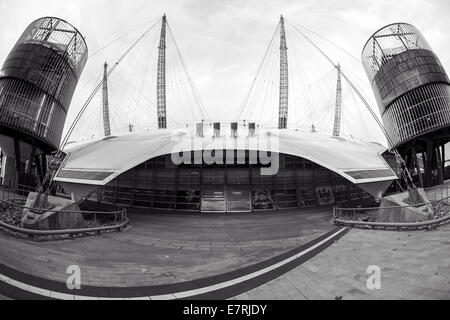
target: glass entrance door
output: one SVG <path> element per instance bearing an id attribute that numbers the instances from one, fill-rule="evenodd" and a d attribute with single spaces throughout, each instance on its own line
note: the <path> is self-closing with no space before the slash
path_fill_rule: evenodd
<path id="1" fill-rule="evenodd" d="M 226 212 L 226 205 L 225 198 L 224 185 L 204 185 L 203 187 L 201 203 L 201 208 L 202 212 Z"/>
<path id="2" fill-rule="evenodd" d="M 245 185 L 204 185 L 203 188 L 201 203 L 201 208 L 202 212 L 251 212 L 251 201 L 249 187 Z"/>
<path id="3" fill-rule="evenodd" d="M 249 185 L 227 185 L 227 212 L 251 212 L 251 203 Z"/>

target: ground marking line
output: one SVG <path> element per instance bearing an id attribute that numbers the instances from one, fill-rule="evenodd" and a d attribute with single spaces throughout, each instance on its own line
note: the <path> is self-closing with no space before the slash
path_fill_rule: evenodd
<path id="1" fill-rule="evenodd" d="M 50 298 L 65 300 L 164 300 L 185 298 L 207 293 L 235 285 L 254 278 L 279 268 L 301 257 L 317 248 L 347 230 L 347 228 L 342 228 L 333 234 L 308 248 L 284 260 L 262 269 L 240 277 L 217 284 L 190 290 L 178 292 L 171 294 L 167 294 L 150 296 L 117 298 L 107 297 L 98 297 L 78 295 L 73 295 L 45 289 L 30 285 L 24 283 L 0 274 L 0 281 L 25 291 Z"/>

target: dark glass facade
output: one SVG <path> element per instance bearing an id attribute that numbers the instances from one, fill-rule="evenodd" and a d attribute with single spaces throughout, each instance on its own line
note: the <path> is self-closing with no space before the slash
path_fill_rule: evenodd
<path id="1" fill-rule="evenodd" d="M 61 137 L 66 116 L 78 81 L 87 59 L 87 47 L 83 36 L 70 24 L 58 18 L 45 17 L 37 20 L 30 24 L 24 32 L 9 54 L 0 71 L 0 129 L 6 134 L 25 139 L 30 137 L 43 149 L 52 150 L 58 147 Z"/>
<path id="2" fill-rule="evenodd" d="M 170 155 L 161 156 L 146 162 L 124 173 L 100 189 L 97 199 L 102 202 L 128 206 L 170 210 L 206 212 L 244 212 L 320 206 L 371 198 L 371 196 L 352 183 L 331 171 L 305 159 L 288 155 L 279 155 L 280 168 L 278 174 L 270 176 L 261 175 L 261 164 L 249 164 L 247 153 L 245 165 L 205 165 L 174 165 Z"/>

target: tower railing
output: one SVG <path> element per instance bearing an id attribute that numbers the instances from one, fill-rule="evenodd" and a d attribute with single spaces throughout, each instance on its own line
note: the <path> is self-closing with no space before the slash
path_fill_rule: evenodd
<path id="1" fill-rule="evenodd" d="M 0 212 L 3 213 L 3 217 L 0 221 L 0 229 L 4 229 L 18 235 L 31 237 L 37 240 L 52 240 L 61 237 L 73 237 L 97 234 L 110 231 L 120 231 L 129 224 L 129 220 L 126 208 L 119 208 L 118 210 L 102 211 L 76 210 L 51 210 L 43 209 L 47 212 L 56 214 L 71 213 L 80 213 L 83 218 L 84 228 L 72 229 L 50 230 L 34 230 L 21 227 L 20 220 L 22 214 L 25 209 L 31 210 L 32 208 L 26 206 L 26 201 L 28 194 L 34 190 L 28 187 L 20 186 L 16 189 L 8 188 L 2 185 L 0 188 Z"/>
<path id="2" fill-rule="evenodd" d="M 398 230 L 410 230 L 431 229 L 450 222 L 450 187 L 445 186 L 440 188 L 431 188 L 425 189 L 426 193 L 434 199 L 425 203 L 406 205 L 375 207 L 365 207 L 349 208 L 338 206 L 333 207 L 333 220 L 336 225 L 360 228 L 371 229 Z M 393 215 L 395 211 L 406 209 L 417 209 L 420 208 L 424 209 L 424 216 L 422 221 L 410 222 L 403 222 L 375 221 L 380 210 L 387 211 L 391 211 Z M 441 198 L 437 197 L 441 194 Z"/>

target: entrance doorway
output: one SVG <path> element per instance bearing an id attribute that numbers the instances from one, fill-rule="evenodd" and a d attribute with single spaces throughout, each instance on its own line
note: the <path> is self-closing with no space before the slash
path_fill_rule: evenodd
<path id="1" fill-rule="evenodd" d="M 247 185 L 227 185 L 227 212 L 251 212 L 251 200 L 249 186 Z"/>
<path id="2" fill-rule="evenodd" d="M 225 196 L 224 185 L 204 185 L 203 188 L 201 200 L 201 212 L 226 212 L 226 205 Z"/>
<path id="3" fill-rule="evenodd" d="M 249 186 L 247 185 L 205 185 L 203 188 L 201 203 L 201 208 L 202 212 L 251 212 L 251 202 Z"/>

